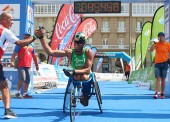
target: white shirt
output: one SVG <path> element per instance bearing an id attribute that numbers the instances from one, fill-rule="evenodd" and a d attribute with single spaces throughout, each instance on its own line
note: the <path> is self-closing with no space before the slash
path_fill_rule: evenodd
<path id="1" fill-rule="evenodd" d="M 12 31 L 6 28 L 4 28 L 1 34 L 0 39 L 0 48 L 4 51 L 5 51 L 7 47 L 9 42 L 12 43 L 14 43 L 18 40 L 20 40 L 11 32 Z"/>

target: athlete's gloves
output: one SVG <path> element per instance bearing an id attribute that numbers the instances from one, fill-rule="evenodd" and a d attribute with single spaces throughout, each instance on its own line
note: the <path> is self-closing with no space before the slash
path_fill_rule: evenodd
<path id="1" fill-rule="evenodd" d="M 75 75 L 75 70 L 63 69 L 65 75 L 69 77 Z"/>

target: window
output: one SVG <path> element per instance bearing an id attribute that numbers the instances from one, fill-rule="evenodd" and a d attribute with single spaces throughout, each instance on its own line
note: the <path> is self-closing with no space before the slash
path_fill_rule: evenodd
<path id="1" fill-rule="evenodd" d="M 56 8 L 54 7 L 57 7 L 53 5 L 52 8 L 52 14 L 55 14 Z"/>
<path id="2" fill-rule="evenodd" d="M 51 13 L 52 11 L 51 12 L 52 8 L 51 4 L 49 4 L 48 7 L 48 13 Z"/>
<path id="3" fill-rule="evenodd" d="M 124 21 L 119 21 L 119 28 L 124 28 Z"/>
<path id="4" fill-rule="evenodd" d="M 125 22 L 123 21 L 119 21 L 118 29 L 119 27 L 119 29 L 123 29 L 124 31 L 125 26 Z"/>
<path id="5" fill-rule="evenodd" d="M 109 21 L 103 21 L 103 28 L 109 28 Z"/>
<path id="6" fill-rule="evenodd" d="M 125 39 L 123 38 L 119 38 L 118 41 L 118 45 L 124 45 L 125 43 Z"/>
<path id="7" fill-rule="evenodd" d="M 108 38 L 103 38 L 102 41 L 103 46 L 104 45 L 108 45 Z"/>
<path id="8" fill-rule="evenodd" d="M 140 14 L 141 13 L 141 9 L 140 4 L 137 4 L 137 14 Z"/>
<path id="9" fill-rule="evenodd" d="M 141 31 L 143 25 L 142 22 L 138 22 L 137 21 L 136 30 Z"/>

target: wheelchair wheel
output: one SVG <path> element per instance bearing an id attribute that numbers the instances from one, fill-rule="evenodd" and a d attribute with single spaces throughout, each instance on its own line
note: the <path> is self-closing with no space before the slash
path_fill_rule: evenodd
<path id="1" fill-rule="evenodd" d="M 75 95 L 74 91 L 75 93 L 74 89 L 75 90 L 73 86 L 70 93 L 70 122 L 74 122 L 75 120 L 76 110 L 76 106 L 77 98 L 76 100 Z"/>
<path id="2" fill-rule="evenodd" d="M 71 88 L 70 83 L 68 83 L 66 88 L 64 97 L 63 108 L 63 113 L 65 113 L 69 110 L 70 102 L 70 93 L 69 88 L 70 86 Z"/>
<path id="3" fill-rule="evenodd" d="M 97 81 L 95 80 L 94 84 L 95 92 L 97 99 L 98 104 L 101 114 L 103 112 L 102 107 L 102 103 L 100 91 L 99 86 Z"/>
<path id="4" fill-rule="evenodd" d="M 102 99 L 100 89 L 97 81 L 96 85 L 98 90 L 99 96 L 99 98 L 102 105 Z"/>

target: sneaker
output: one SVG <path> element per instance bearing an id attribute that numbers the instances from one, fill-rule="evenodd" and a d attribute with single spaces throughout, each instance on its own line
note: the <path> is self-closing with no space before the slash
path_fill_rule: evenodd
<path id="1" fill-rule="evenodd" d="M 24 98 L 31 98 L 33 97 L 27 94 L 22 97 Z"/>
<path id="2" fill-rule="evenodd" d="M 14 95 L 16 96 L 16 97 L 20 99 L 23 99 L 23 96 L 19 93 L 18 93 Z"/>
<path id="3" fill-rule="evenodd" d="M 4 118 L 9 119 L 13 118 L 17 118 L 15 113 L 11 110 L 10 109 L 6 109 L 4 114 Z"/>
<path id="4" fill-rule="evenodd" d="M 164 94 L 161 93 L 160 98 L 163 99 L 165 98 Z"/>
<path id="5" fill-rule="evenodd" d="M 159 98 L 158 97 L 158 94 L 156 92 L 153 97 L 155 99 Z"/>

